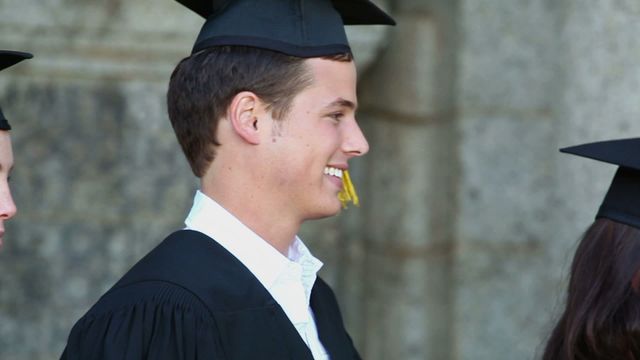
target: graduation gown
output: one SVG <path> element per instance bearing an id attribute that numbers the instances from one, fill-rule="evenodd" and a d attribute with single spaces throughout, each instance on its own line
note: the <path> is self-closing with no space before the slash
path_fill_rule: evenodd
<path id="1" fill-rule="evenodd" d="M 196 231 L 182 230 L 171 235 L 130 269 L 73 327 L 61 360 L 126 360 L 151 359 L 156 360 L 235 359 L 276 359 L 313 360 L 310 351 L 282 309 L 249 270 L 227 250 L 207 236 Z M 320 340 L 333 360 L 361 359 L 345 329 L 332 289 L 319 277 L 312 288 L 310 304 L 314 313 Z"/>

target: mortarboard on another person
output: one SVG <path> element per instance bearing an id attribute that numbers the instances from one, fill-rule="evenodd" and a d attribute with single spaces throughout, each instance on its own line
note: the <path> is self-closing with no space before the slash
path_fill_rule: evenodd
<path id="1" fill-rule="evenodd" d="M 10 134 L 11 127 L 8 120 L 5 116 L 0 107 L 0 248 L 2 248 L 5 231 L 4 222 L 14 216 L 17 210 L 10 191 L 9 182 L 10 174 L 14 163 Z M 0 71 L 16 64 L 23 60 L 28 59 L 34 56 L 28 53 L 8 50 L 0 50 Z"/>
<path id="2" fill-rule="evenodd" d="M 206 18 L 191 55 L 180 62 L 171 76 L 167 97 L 169 117 L 179 143 L 200 185 L 185 223 L 187 228 L 173 233 L 125 274 L 72 328 L 62 359 L 317 359 L 360 359 L 359 355 L 345 329 L 333 290 L 315 274 L 323 264 L 315 258 L 296 234 L 304 221 L 336 215 L 348 200 L 358 201 L 347 179 L 349 160 L 367 153 L 369 146 L 355 118 L 357 105 L 356 71 L 343 25 L 394 24 L 393 19 L 368 0 L 228 0 L 224 1 L 178 0 L 186 7 Z"/>
<path id="3" fill-rule="evenodd" d="M 547 342 L 543 360 L 640 359 L 640 137 L 591 143 L 560 149 L 563 152 L 617 165 L 618 169 L 593 223 L 587 230 L 579 243 L 572 263 L 565 308 Z"/>

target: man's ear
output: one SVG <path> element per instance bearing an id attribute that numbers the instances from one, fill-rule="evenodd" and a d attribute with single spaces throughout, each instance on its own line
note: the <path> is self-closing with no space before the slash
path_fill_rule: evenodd
<path id="1" fill-rule="evenodd" d="M 244 91 L 235 95 L 228 109 L 228 118 L 236 134 L 249 143 L 255 145 L 260 144 L 259 128 L 261 124 L 259 124 L 258 115 L 260 114 L 259 109 L 261 102 L 257 95 L 252 92 Z"/>

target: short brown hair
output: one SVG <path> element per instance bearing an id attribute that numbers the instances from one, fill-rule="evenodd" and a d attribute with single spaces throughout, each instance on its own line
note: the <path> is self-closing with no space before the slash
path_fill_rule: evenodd
<path id="1" fill-rule="evenodd" d="M 303 59 L 268 50 L 241 46 L 220 46 L 207 49 L 183 59 L 177 66 L 171 76 L 167 96 L 168 114 L 178 140 L 196 177 L 202 177 L 215 155 L 214 145 L 220 145 L 215 134 L 219 119 L 224 115 L 234 96 L 241 91 L 252 91 L 270 106 L 274 119 L 281 119 L 285 116 L 295 95 L 311 84 L 313 80 Z"/>

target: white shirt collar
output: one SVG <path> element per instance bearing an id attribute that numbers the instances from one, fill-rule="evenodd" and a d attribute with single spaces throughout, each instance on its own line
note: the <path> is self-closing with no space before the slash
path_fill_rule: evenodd
<path id="1" fill-rule="evenodd" d="M 312 286 L 315 281 L 317 272 L 323 266 L 322 262 L 313 256 L 297 235 L 288 252 L 289 259 L 283 255 L 215 201 L 198 190 L 195 195 L 193 206 L 185 222 L 188 229 L 201 232 L 215 240 L 245 265 L 267 290 L 271 289 L 289 269 L 300 266 L 302 286 L 304 287 L 306 300 L 308 305 Z"/>
<path id="2" fill-rule="evenodd" d="M 216 241 L 245 265 L 266 289 L 281 307 L 304 341 L 309 346 L 315 359 L 328 359 L 329 357 L 319 338 L 312 311 L 310 307 L 310 295 L 319 270 L 323 264 L 311 254 L 300 238 L 296 236 L 288 251 L 288 258 L 283 255 L 216 202 L 201 192 L 197 191 L 192 209 L 185 221 L 187 229 L 198 231 L 210 237 Z"/>

